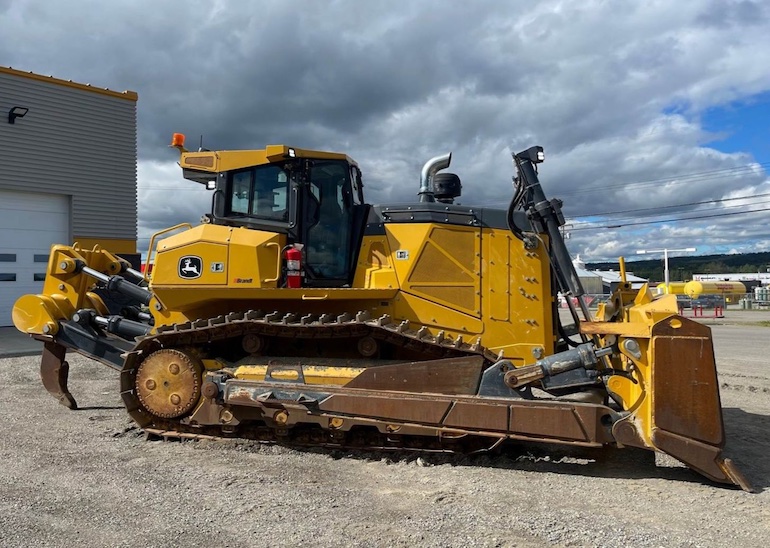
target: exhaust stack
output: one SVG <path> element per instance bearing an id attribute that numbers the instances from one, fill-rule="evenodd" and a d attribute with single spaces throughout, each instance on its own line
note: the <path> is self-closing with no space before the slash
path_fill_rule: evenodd
<path id="1" fill-rule="evenodd" d="M 418 195 L 421 202 L 434 202 L 433 179 L 434 175 L 439 171 L 448 167 L 451 162 L 451 152 L 438 156 L 432 158 L 426 162 L 421 171 L 420 182 L 420 189 Z"/>

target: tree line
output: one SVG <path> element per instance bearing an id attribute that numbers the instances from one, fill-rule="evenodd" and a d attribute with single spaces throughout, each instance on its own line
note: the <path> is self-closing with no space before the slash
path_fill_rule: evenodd
<path id="1" fill-rule="evenodd" d="M 770 252 L 762 252 L 760 253 L 669 257 L 669 272 L 671 281 L 687 281 L 693 279 L 693 274 L 724 273 L 765 273 L 770 272 Z M 626 260 L 626 270 L 637 276 L 654 281 L 662 281 L 664 277 L 664 260 L 662 256 L 658 258 L 638 260 Z M 586 263 L 586 268 L 590 270 L 619 270 L 619 262 L 598 262 L 594 263 Z"/>

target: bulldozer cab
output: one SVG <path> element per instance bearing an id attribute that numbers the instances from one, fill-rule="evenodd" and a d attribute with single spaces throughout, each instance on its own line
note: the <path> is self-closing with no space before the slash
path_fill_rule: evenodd
<path id="1" fill-rule="evenodd" d="M 220 174 L 212 214 L 212 223 L 233 226 L 244 226 L 252 229 L 285 233 L 289 244 L 299 243 L 304 245 L 305 280 L 302 284 L 312 287 L 343 287 L 351 283 L 366 219 L 366 206 L 363 202 L 360 171 L 356 166 L 344 160 L 330 159 L 298 159 L 293 161 L 253 166 Z"/>

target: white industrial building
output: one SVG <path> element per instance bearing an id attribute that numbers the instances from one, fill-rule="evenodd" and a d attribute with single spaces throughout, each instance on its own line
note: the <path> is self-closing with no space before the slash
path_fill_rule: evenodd
<path id="1" fill-rule="evenodd" d="M 586 270 L 585 264 L 578 255 L 573 261 L 573 265 L 584 289 L 587 294 L 609 294 L 613 292 L 621 282 L 620 272 L 611 270 L 607 271 L 593 270 Z M 633 289 L 640 289 L 648 280 L 634 275 L 630 272 L 626 272 L 626 281 L 631 283 Z"/>
<path id="2" fill-rule="evenodd" d="M 12 305 L 21 294 L 41 292 L 51 244 L 78 242 L 83 248 L 99 244 L 114 252 L 126 255 L 136 254 L 137 222 L 136 163 L 137 156 L 136 117 L 137 93 L 130 91 L 119 92 L 0 66 L 0 219 L 0 326 L 10 326 Z"/>
<path id="3" fill-rule="evenodd" d="M 770 285 L 770 272 L 760 272 L 756 273 L 717 273 L 693 274 L 693 281 L 734 281 L 738 282 L 749 281 L 760 281 L 764 285 Z"/>

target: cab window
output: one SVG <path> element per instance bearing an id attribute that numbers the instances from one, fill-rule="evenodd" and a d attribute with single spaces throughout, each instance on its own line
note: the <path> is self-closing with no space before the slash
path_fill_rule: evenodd
<path id="1" fill-rule="evenodd" d="M 272 220 L 286 220 L 288 216 L 288 174 L 282 167 L 274 165 L 266 165 L 231 173 L 230 213 Z"/>
<path id="2" fill-rule="evenodd" d="M 249 214 L 249 198 L 251 190 L 251 173 L 247 171 L 233 174 L 232 181 L 232 190 L 231 211 L 234 213 L 245 214 Z"/>

